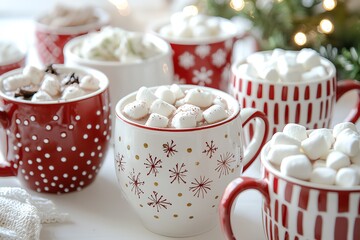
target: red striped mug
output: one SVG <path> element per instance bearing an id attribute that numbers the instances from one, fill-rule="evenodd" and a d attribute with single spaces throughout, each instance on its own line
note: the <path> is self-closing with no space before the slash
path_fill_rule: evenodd
<path id="1" fill-rule="evenodd" d="M 308 239 L 327 240 L 360 239 L 360 186 L 345 188 L 337 186 L 323 185 L 313 183 L 295 179 L 290 177 L 284 176 L 265 159 L 269 148 L 269 143 L 266 144 L 261 153 L 262 171 L 262 179 L 255 179 L 247 177 L 241 177 L 234 180 L 227 186 L 219 206 L 220 210 L 221 226 L 228 239 L 236 239 L 234 236 L 230 218 L 232 205 L 234 204 L 236 197 L 246 190 L 253 189 L 258 191 L 263 195 L 264 199 L 262 207 L 262 221 L 265 234 L 268 240 L 279 239 L 303 240 Z"/>
<path id="2" fill-rule="evenodd" d="M 355 89 L 360 90 L 360 82 L 353 80 L 345 80 L 337 81 L 335 66 L 327 59 L 321 57 L 321 64 L 329 71 L 327 76 L 316 80 L 296 82 L 274 82 L 264 79 L 257 79 L 248 75 L 246 71 L 242 71 L 238 68 L 244 63 L 233 63 L 231 70 L 231 79 L 229 85 L 229 91 L 239 102 L 243 108 L 250 107 L 258 109 L 267 115 L 269 122 L 269 140 L 276 131 L 282 131 L 283 127 L 288 123 L 296 123 L 304 126 L 309 129 L 323 128 L 327 128 L 331 127 L 331 121 L 333 116 L 335 103 L 339 99 L 347 92 Z M 357 100 L 357 104 L 351 113 L 347 118 L 346 121 L 356 122 L 360 115 L 360 100 Z M 253 127 L 250 123 L 248 127 L 244 129 L 244 135 L 247 143 L 253 134 Z"/>

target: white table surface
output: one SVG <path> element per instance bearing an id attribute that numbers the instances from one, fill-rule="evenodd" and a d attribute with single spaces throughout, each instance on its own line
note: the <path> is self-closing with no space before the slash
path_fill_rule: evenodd
<path id="1" fill-rule="evenodd" d="M 107 153 L 105 161 L 95 181 L 89 186 L 78 192 L 69 193 L 61 195 L 51 194 L 42 194 L 29 190 L 29 194 L 46 198 L 52 200 L 61 212 L 69 213 L 69 218 L 67 222 L 59 224 L 43 224 L 40 240 L 63 240 L 67 239 L 88 240 L 105 239 L 136 240 L 140 239 L 157 240 L 174 239 L 155 234 L 144 228 L 138 217 L 122 195 L 117 183 L 114 166 L 113 146 L 112 145 Z M 264 239 L 261 220 L 261 205 L 262 199 L 260 194 L 255 191 L 251 190 L 245 192 L 238 198 L 232 214 L 233 227 L 238 240 L 259 240 Z M 9 20 L 0 18 L 0 30 L 12 32 L 21 36 L 27 36 L 32 33 L 32 25 L 30 21 L 22 19 L 13 19 Z M 340 100 L 336 106 L 333 124 L 340 122 L 351 107 L 351 103 L 356 99 L 356 93 L 351 93 L 346 95 Z M 225 239 L 225 238 L 218 224 L 215 228 L 210 231 L 200 235 L 181 239 L 188 240 L 218 240 Z M 20 183 L 13 177 L 2 177 L 0 180 L 0 187 L 21 187 Z M 259 162 L 256 162 L 243 174 L 247 176 L 259 177 Z M 37 65 L 35 54 L 31 40 L 28 40 L 30 59 L 32 64 Z M 17 26 L 27 30 L 24 32 L 14 32 Z"/>

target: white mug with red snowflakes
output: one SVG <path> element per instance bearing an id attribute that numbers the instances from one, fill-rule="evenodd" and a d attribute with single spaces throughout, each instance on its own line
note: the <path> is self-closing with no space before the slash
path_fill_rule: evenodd
<path id="1" fill-rule="evenodd" d="M 256 158 L 266 140 L 268 132 L 268 123 L 265 115 L 255 109 L 240 109 L 237 100 L 225 92 L 210 88 L 191 85 L 181 85 L 181 89 L 198 87 L 199 89 L 209 91 L 213 94 L 225 100 L 230 113 L 227 118 L 218 122 L 191 128 L 162 128 L 150 127 L 128 118 L 124 112 L 124 106 L 134 101 L 136 97 L 136 92 L 130 94 L 119 101 L 116 107 L 115 144 L 115 165 L 118 182 L 122 191 L 128 202 L 141 219 L 146 228 L 158 234 L 175 237 L 184 237 L 203 233 L 213 228 L 218 222 L 218 206 L 224 190 L 229 182 L 241 174 Z M 242 134 L 242 127 L 252 120 L 256 122 L 256 136 L 250 146 L 244 149 Z M 155 92 L 155 87 L 149 89 Z"/>

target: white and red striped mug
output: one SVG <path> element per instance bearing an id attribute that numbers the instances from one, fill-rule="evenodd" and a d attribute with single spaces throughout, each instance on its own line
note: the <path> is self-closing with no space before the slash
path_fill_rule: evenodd
<path id="1" fill-rule="evenodd" d="M 234 63 L 231 68 L 231 79 L 229 85 L 229 91 L 239 102 L 243 108 L 250 107 L 258 109 L 267 115 L 269 122 L 269 140 L 276 131 L 282 131 L 283 127 L 288 123 L 295 123 L 300 124 L 309 129 L 323 128 L 327 128 L 331 127 L 331 121 L 333 116 L 335 104 L 345 93 L 355 89 L 360 90 L 360 82 L 353 80 L 345 80 L 337 81 L 336 70 L 335 66 L 327 59 L 321 57 L 321 64 L 329 71 L 327 76 L 316 80 L 296 82 L 289 81 L 287 82 L 274 82 L 264 79 L 257 79 L 238 68 L 245 62 Z M 346 119 L 346 121 L 356 122 L 360 116 L 360 100 L 357 100 L 357 104 Z M 253 134 L 253 127 L 251 123 L 244 130 L 245 142 L 249 142 Z"/>
<path id="2" fill-rule="evenodd" d="M 224 193 L 219 206 L 220 210 L 221 226 L 228 239 L 236 239 L 234 236 L 230 218 L 232 205 L 235 203 L 235 199 L 245 190 L 253 189 L 258 191 L 263 195 L 264 199 L 262 207 L 262 219 L 264 231 L 267 239 L 270 240 L 276 239 L 283 240 L 303 240 L 308 239 L 327 240 L 360 239 L 360 186 L 345 188 L 337 186 L 323 185 L 313 183 L 295 179 L 290 177 L 284 176 L 265 159 L 268 152 L 269 143 L 264 146 L 261 154 L 262 170 L 262 179 L 257 179 L 246 177 L 240 177 L 232 181 L 227 187 Z"/>

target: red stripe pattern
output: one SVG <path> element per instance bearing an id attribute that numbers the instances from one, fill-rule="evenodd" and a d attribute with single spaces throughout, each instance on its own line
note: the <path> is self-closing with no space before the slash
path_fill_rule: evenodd
<path id="1" fill-rule="evenodd" d="M 274 84 L 270 82 L 255 80 L 244 78 L 240 78 L 232 73 L 233 84 L 230 85 L 229 92 L 235 96 L 243 108 L 248 107 L 253 107 L 262 111 L 269 117 L 270 129 L 274 129 L 274 133 L 282 130 L 287 123 L 297 123 L 303 125 L 309 129 L 326 127 L 330 127 L 331 119 L 335 102 L 336 78 L 334 77 L 321 82 L 314 82 L 300 83 L 296 85 Z M 248 138 L 246 132 L 245 128 L 245 138 Z M 273 136 L 269 133 L 269 139 Z M 244 140 L 248 142 L 249 138 Z"/>
<path id="2" fill-rule="evenodd" d="M 338 240 L 349 239 L 356 240 L 360 239 L 360 206 L 360 190 L 350 191 L 340 191 L 312 188 L 296 184 L 283 180 L 265 169 L 264 176 L 268 179 L 269 185 L 270 201 L 270 205 L 263 203 L 263 221 L 264 231 L 268 240 L 278 239 L 283 240 L 287 239 L 292 240 L 298 239 L 301 240 L 309 239 L 324 240 Z"/>

